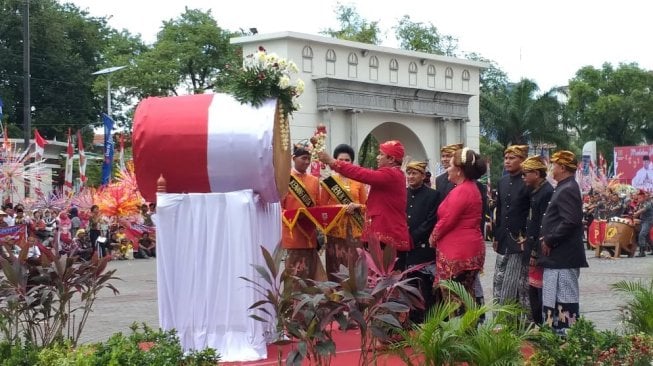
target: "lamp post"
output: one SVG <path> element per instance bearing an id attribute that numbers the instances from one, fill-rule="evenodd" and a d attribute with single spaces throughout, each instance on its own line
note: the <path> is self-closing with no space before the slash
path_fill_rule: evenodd
<path id="1" fill-rule="evenodd" d="M 115 67 L 111 67 L 99 70 L 91 74 L 94 75 L 101 75 L 108 74 L 107 77 L 107 115 L 112 119 L 111 96 L 111 80 L 110 82 L 111 73 L 118 71 L 127 67 L 128 66 L 117 66 Z"/>

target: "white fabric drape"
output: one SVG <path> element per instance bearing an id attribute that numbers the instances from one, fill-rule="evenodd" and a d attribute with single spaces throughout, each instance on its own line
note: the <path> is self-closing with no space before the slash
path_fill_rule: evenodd
<path id="1" fill-rule="evenodd" d="M 176 329 L 184 350 L 214 348 L 221 354 L 222 361 L 249 361 L 267 358 L 264 332 L 270 326 L 250 318 L 249 306 L 261 298 L 240 275 L 252 279 L 259 279 L 251 264 L 265 265 L 260 248 L 261 244 L 272 251 L 279 241 L 281 234 L 280 208 L 278 203 L 270 204 L 259 202 L 258 197 L 250 190 L 225 193 L 190 194 L 157 193 L 157 259 L 158 301 L 160 325 L 163 329 Z"/>

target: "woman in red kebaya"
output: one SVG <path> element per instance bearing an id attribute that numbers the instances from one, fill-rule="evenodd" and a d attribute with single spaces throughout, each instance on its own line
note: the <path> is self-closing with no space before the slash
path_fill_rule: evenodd
<path id="1" fill-rule="evenodd" d="M 397 261 L 394 269 L 405 270 L 405 257 L 411 246 L 407 224 L 406 209 L 407 202 L 406 191 L 406 179 L 404 174 L 400 169 L 404 155 L 404 146 L 398 141 L 392 140 L 382 143 L 379 147 L 379 154 L 377 158 L 377 170 L 368 169 L 345 162 L 336 160 L 324 152 L 319 153 L 319 159 L 341 175 L 370 186 L 365 217 L 365 227 L 362 234 L 362 240 L 366 242 L 375 237 L 383 244 L 393 246 L 397 251 Z"/>
<path id="2" fill-rule="evenodd" d="M 483 267 L 485 258 L 485 245 L 480 228 L 480 223 L 482 208 L 482 198 L 475 181 L 485 173 L 486 169 L 485 160 L 472 150 L 464 148 L 456 151 L 451 159 L 451 164 L 447 170 L 448 178 L 455 186 L 440 205 L 437 212 L 438 220 L 429 240 L 431 245 L 436 248 L 436 274 L 434 287 L 438 289 L 438 283 L 443 280 L 451 280 L 461 283 L 473 297 L 474 293 L 473 285 L 475 277 Z"/>

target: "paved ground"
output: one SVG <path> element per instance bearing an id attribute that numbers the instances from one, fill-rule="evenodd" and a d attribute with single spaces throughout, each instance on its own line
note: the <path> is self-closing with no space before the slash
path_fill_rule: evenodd
<path id="1" fill-rule="evenodd" d="M 89 317 L 81 342 L 90 342 L 103 341 L 116 332 L 130 333 L 129 325 L 135 322 L 144 322 L 153 327 L 158 327 L 158 314 L 156 284 L 156 260 L 115 261 L 110 263 L 110 268 L 117 268 L 116 275 L 123 280 L 114 282 L 120 292 L 116 297 L 108 290 L 102 292 L 96 303 L 94 313 Z M 593 251 L 586 251 L 590 267 L 581 271 L 581 313 L 596 324 L 601 329 L 616 329 L 619 325 L 619 306 L 626 301 L 610 289 L 610 284 L 623 280 L 649 279 L 653 274 L 653 255 L 642 258 L 625 258 L 615 259 L 595 258 Z M 494 253 L 489 245 L 485 268 L 482 280 L 487 301 L 491 298 L 492 280 L 495 258 Z"/>

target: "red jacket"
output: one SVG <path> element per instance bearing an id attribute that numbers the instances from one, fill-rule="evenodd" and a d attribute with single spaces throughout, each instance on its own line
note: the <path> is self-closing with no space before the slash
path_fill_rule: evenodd
<path id="1" fill-rule="evenodd" d="M 406 190 L 406 180 L 403 172 L 397 167 L 384 167 L 374 170 L 365 168 L 341 161 L 337 161 L 331 165 L 333 169 L 344 176 L 369 185 L 370 189 L 367 201 L 366 218 L 366 224 L 362 235 L 364 241 L 369 241 L 370 236 L 374 235 L 383 243 L 391 245 L 399 251 L 407 251 L 411 249 L 406 212 L 407 199 Z"/>
<path id="2" fill-rule="evenodd" d="M 437 248 L 438 255 L 450 262 L 463 262 L 466 270 L 476 269 L 483 269 L 483 263 L 480 259 L 485 257 L 485 244 L 480 229 L 480 223 L 482 208 L 482 199 L 478 188 L 475 182 L 467 180 L 455 187 L 440 205 L 437 212 L 438 219 L 430 238 L 431 244 Z"/>

